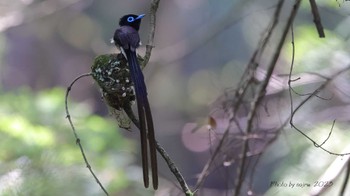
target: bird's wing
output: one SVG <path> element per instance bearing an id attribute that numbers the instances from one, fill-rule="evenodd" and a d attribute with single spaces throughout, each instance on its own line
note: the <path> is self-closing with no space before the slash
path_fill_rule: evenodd
<path id="1" fill-rule="evenodd" d="M 122 26 L 115 31 L 114 38 L 115 43 L 124 49 L 129 49 L 134 52 L 139 45 L 140 43 L 140 38 L 138 33 L 134 28 L 127 26 Z"/>

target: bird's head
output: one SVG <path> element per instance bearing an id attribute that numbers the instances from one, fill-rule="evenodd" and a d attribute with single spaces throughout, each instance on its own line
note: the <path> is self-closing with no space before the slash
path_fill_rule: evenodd
<path id="1" fill-rule="evenodd" d="M 146 14 L 137 15 L 133 14 L 129 14 L 124 16 L 120 19 L 119 24 L 121 26 L 130 26 L 134 28 L 134 29 L 138 31 L 140 27 L 141 20 L 145 15 Z"/>

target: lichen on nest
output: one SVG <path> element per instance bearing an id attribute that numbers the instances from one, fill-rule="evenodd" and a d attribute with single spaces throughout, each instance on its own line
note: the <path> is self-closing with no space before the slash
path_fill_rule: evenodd
<path id="1" fill-rule="evenodd" d="M 127 105 L 131 105 L 135 100 L 135 95 L 134 90 L 133 83 L 130 77 L 130 72 L 128 68 L 127 60 L 125 58 L 122 54 L 106 54 L 97 56 L 91 68 L 92 70 L 92 75 L 94 79 L 101 88 L 102 90 L 103 96 L 107 101 L 110 106 L 114 108 L 119 110 Z"/>
<path id="2" fill-rule="evenodd" d="M 92 66 L 91 67 L 92 72 L 92 76 L 102 90 L 102 96 L 106 101 L 108 105 L 114 109 L 111 112 L 117 119 L 119 126 L 123 128 L 130 129 L 130 120 L 124 114 L 123 109 L 129 109 L 132 104 L 135 103 L 135 95 L 133 83 L 131 79 L 130 71 L 128 67 L 128 63 L 125 57 L 121 54 L 106 54 L 100 55 L 96 57 Z M 143 61 L 142 57 L 138 56 L 139 64 Z"/>

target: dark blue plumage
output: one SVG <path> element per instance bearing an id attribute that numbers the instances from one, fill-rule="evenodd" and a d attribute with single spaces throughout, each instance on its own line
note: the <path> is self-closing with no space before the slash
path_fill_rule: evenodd
<path id="1" fill-rule="evenodd" d="M 136 52 L 136 48 L 139 48 L 140 38 L 138 32 L 140 25 L 142 19 L 144 15 L 136 15 L 130 14 L 122 17 L 119 22 L 120 28 L 116 29 L 113 39 L 117 47 L 120 47 L 121 51 L 125 54 L 128 61 L 129 66 L 130 70 L 131 78 L 134 84 L 136 97 L 139 121 L 140 121 L 141 143 L 142 162 L 143 170 L 143 176 L 144 184 L 146 188 L 149 186 L 148 171 L 148 156 L 147 137 L 148 135 L 149 143 L 151 164 L 152 174 L 153 188 L 156 189 L 158 188 L 158 178 L 156 150 L 156 146 L 153 122 L 151 111 L 147 96 L 147 91 L 145 83 L 143 74 L 137 60 Z"/>

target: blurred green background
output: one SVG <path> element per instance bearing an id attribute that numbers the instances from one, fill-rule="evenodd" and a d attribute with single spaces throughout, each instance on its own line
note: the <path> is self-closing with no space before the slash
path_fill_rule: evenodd
<path id="1" fill-rule="evenodd" d="M 130 13 L 148 13 L 150 1 L 76 0 L 0 0 L 0 178 L 0 195 L 104 195 L 87 170 L 67 120 L 64 108 L 65 90 L 72 80 L 80 74 L 89 72 L 91 64 L 97 55 L 118 52 L 110 40 L 121 16 Z M 277 0 L 221 0 L 175 0 L 161 1 L 157 14 L 157 28 L 155 36 L 155 45 L 150 62 L 144 71 L 158 139 L 173 159 L 190 185 L 194 185 L 198 174 L 209 157 L 211 144 L 205 131 L 193 136 L 192 129 L 201 129 L 208 114 L 218 107 L 215 101 L 226 89 L 235 87 L 272 16 Z M 70 113 L 92 167 L 111 195 L 178 195 L 179 191 L 173 178 L 160 156 L 160 190 L 156 192 L 143 189 L 139 156 L 139 137 L 135 128 L 131 133 L 118 128 L 114 117 L 110 115 L 97 86 L 91 78 L 83 78 L 73 87 L 69 100 Z M 318 38 L 308 1 L 304 1 L 294 24 L 296 52 L 295 57 L 295 74 L 315 72 L 328 75 L 350 63 L 350 3 L 341 1 L 317 0 L 326 34 L 325 40 Z M 287 126 L 280 138 L 267 149 L 257 169 L 254 190 L 258 195 L 307 195 L 311 189 L 278 189 L 269 186 L 271 181 L 290 181 L 315 182 L 336 158 L 316 148 L 299 134 Z M 349 143 L 350 77 L 348 73 L 338 78 L 321 94 L 331 100 L 315 100 L 297 114 L 295 121 L 318 141 L 323 141 L 327 136 L 333 120 L 338 119 L 327 147 L 337 152 L 343 152 Z M 289 70 L 291 55 L 291 39 L 289 35 L 275 72 L 275 80 L 270 83 L 271 96 L 266 98 L 266 103 L 271 103 L 270 115 L 261 114 L 261 127 L 268 129 L 278 127 L 289 114 L 289 100 L 284 88 L 288 78 L 283 77 Z M 209 177 L 205 185 L 209 196 L 214 190 L 216 195 L 223 194 L 232 187 L 227 185 L 228 177 L 219 172 Z M 311 92 L 323 80 L 306 75 L 294 85 L 299 92 Z M 280 33 L 275 33 L 261 62 L 263 68 L 269 62 Z M 149 20 L 147 14 L 141 26 L 140 34 L 143 45 L 147 43 Z M 287 1 L 282 12 L 278 29 L 283 28 L 293 1 Z M 340 176 L 338 181 L 327 194 L 338 193 L 340 184 L 344 176 Z M 144 54 L 145 47 L 140 47 L 139 53 Z M 217 168 L 224 171 L 228 168 Z"/>

